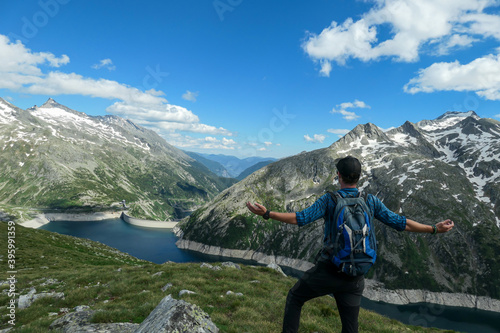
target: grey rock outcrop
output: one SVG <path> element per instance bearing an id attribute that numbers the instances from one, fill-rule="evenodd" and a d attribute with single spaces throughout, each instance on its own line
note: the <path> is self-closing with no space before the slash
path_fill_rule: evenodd
<path id="1" fill-rule="evenodd" d="M 151 313 L 135 332 L 138 333 L 168 333 L 173 332 L 184 333 L 215 333 L 219 331 L 208 315 L 197 306 L 181 300 L 175 300 L 168 294 Z"/>
<path id="2" fill-rule="evenodd" d="M 241 267 L 237 264 L 227 261 L 229 262 L 223 262 L 221 265 L 224 267 L 232 268 L 236 269 L 241 270 Z"/>
<path id="3" fill-rule="evenodd" d="M 196 294 L 196 292 L 188 290 L 183 289 L 185 290 L 180 290 L 178 296 L 180 297 L 186 294 Z"/>
<path id="4" fill-rule="evenodd" d="M 54 321 L 49 327 L 52 330 L 57 330 L 64 333 L 167 333 L 173 332 L 180 333 L 217 333 L 219 330 L 206 313 L 197 306 L 181 300 L 175 300 L 168 294 L 141 324 L 123 323 L 91 323 L 91 318 L 97 312 L 85 306 L 80 306 L 75 308 L 75 312 L 68 313 Z"/>
<path id="5" fill-rule="evenodd" d="M 171 283 L 167 283 L 166 285 L 161 288 L 162 292 L 164 292 L 169 289 L 173 286 Z"/>
<path id="6" fill-rule="evenodd" d="M 90 323 L 90 320 L 96 311 L 92 310 L 85 310 L 83 311 L 71 312 L 56 320 L 48 327 L 52 330 L 57 330 L 64 333 L 103 333 L 101 332 L 110 333 L 133 333 L 139 326 L 139 324 L 125 323 L 104 323 L 100 324 L 96 323 Z"/>
<path id="7" fill-rule="evenodd" d="M 36 288 L 31 288 L 27 295 L 20 295 L 18 301 L 18 308 L 21 309 L 25 309 L 29 307 L 36 300 L 41 298 L 50 297 L 57 299 L 63 299 L 64 297 L 64 293 L 60 292 L 48 292 L 36 293 Z"/>
<path id="8" fill-rule="evenodd" d="M 287 277 L 287 276 L 283 271 L 280 266 L 275 263 L 271 263 L 266 266 L 266 267 L 270 268 L 281 274 L 285 277 Z"/>
<path id="9" fill-rule="evenodd" d="M 202 263 L 200 266 L 200 268 L 207 268 L 215 271 L 222 270 L 222 268 L 221 267 L 216 265 L 216 266 L 211 265 L 211 264 L 206 263 Z"/>

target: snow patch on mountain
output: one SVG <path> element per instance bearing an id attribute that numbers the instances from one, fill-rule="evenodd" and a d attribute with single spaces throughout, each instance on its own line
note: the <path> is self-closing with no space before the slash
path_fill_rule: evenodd
<path id="1" fill-rule="evenodd" d="M 110 142 L 119 143 L 125 145 L 133 145 L 146 151 L 150 151 L 150 147 L 137 138 L 127 139 L 119 130 L 115 129 L 112 123 L 105 120 L 101 117 L 94 117 L 75 111 L 69 109 L 59 104 L 50 98 L 46 103 L 39 107 L 35 106 L 29 109 L 31 115 L 46 123 L 45 126 L 50 129 L 53 136 L 73 143 L 92 144 L 96 144 L 95 142 L 84 138 L 76 137 L 71 136 L 72 131 L 78 130 L 79 133 L 83 132 L 94 138 L 98 138 L 106 142 Z M 61 133 L 62 130 L 68 130 L 64 133 Z"/>
<path id="2" fill-rule="evenodd" d="M 441 129 L 448 128 L 458 123 L 464 119 L 469 117 L 473 117 L 476 119 L 480 119 L 474 111 L 469 111 L 467 112 L 448 112 L 436 119 L 432 121 L 422 121 L 416 124 L 419 125 L 421 123 L 420 128 L 425 131 L 435 131 Z"/>
<path id="3" fill-rule="evenodd" d="M 469 181 L 473 186 L 478 200 L 489 205 L 493 205 L 490 198 L 485 193 L 485 187 L 487 184 L 500 181 L 500 170 L 490 170 L 490 174 L 478 171 L 480 166 L 493 161 L 498 161 L 500 153 L 500 134 L 493 127 L 488 131 L 483 129 L 479 123 L 470 121 L 465 123 L 468 116 L 475 120 L 481 119 L 472 111 L 465 113 L 448 113 L 433 121 L 424 123 L 427 125 L 419 127 L 423 132 L 425 138 L 442 154 L 441 161 L 450 164 L 457 164 L 466 174 Z"/>
<path id="4" fill-rule="evenodd" d="M 14 115 L 15 111 L 13 107 L 7 102 L 0 98 L 0 124 L 8 124 L 17 121 L 16 117 Z"/>
<path id="5" fill-rule="evenodd" d="M 396 143 L 404 147 L 407 147 L 411 145 L 415 145 L 419 142 L 418 141 L 415 137 L 413 137 L 407 134 L 401 133 L 396 133 L 398 134 L 394 134 L 391 138 Z"/>
<path id="6" fill-rule="evenodd" d="M 417 190 L 421 189 L 427 181 L 425 175 L 419 176 L 422 172 L 426 173 L 439 162 L 462 169 L 467 181 L 471 184 L 477 200 L 494 209 L 498 203 L 496 198 L 492 196 L 492 184 L 500 183 L 500 127 L 497 123 L 482 119 L 473 111 L 467 112 L 448 112 L 434 120 L 424 120 L 416 124 L 408 122 L 400 127 L 383 133 L 374 124 L 359 125 L 336 143 L 338 155 L 355 154 L 361 157 L 363 165 L 363 173 L 369 177 L 375 172 L 384 172 L 399 186 L 403 186 L 403 192 L 407 192 L 407 198 Z M 401 165 L 394 165 L 390 156 L 394 154 L 401 156 L 407 156 L 412 162 Z M 449 184 L 444 183 L 438 184 L 440 190 L 449 191 Z M 452 180 L 457 173 L 452 172 L 442 175 Z M 422 160 L 422 154 L 430 157 Z M 362 188 L 370 185 L 363 183 Z"/>

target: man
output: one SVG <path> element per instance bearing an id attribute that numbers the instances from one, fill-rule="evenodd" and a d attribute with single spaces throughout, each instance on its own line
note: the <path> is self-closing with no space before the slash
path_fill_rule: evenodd
<path id="1" fill-rule="evenodd" d="M 315 266 L 303 274 L 301 278 L 290 290 L 287 297 L 283 325 L 283 333 L 298 332 L 302 306 L 308 300 L 325 295 L 334 294 L 342 324 L 342 332 L 358 332 L 358 318 L 361 299 L 364 287 L 364 275 L 352 277 L 340 271 L 329 259 L 327 254 L 323 251 Z M 435 234 L 449 232 L 454 226 L 454 221 L 446 220 L 433 225 L 425 225 L 399 215 L 387 209 L 383 203 L 376 197 L 369 194 L 366 200 L 366 204 L 374 217 L 388 226 L 400 231 L 427 233 Z M 321 197 L 311 206 L 300 212 L 292 213 L 281 213 L 267 210 L 263 205 L 257 203 L 253 204 L 247 201 L 247 207 L 252 213 L 286 223 L 302 226 L 326 216 L 332 216 L 336 205 L 331 195 L 327 193 Z M 357 186 L 361 173 L 361 165 L 358 159 L 349 156 L 339 160 L 336 165 L 338 179 L 341 189 L 337 192 L 343 197 L 357 197 L 359 193 Z M 329 230 L 330 219 L 325 218 L 325 229 Z"/>

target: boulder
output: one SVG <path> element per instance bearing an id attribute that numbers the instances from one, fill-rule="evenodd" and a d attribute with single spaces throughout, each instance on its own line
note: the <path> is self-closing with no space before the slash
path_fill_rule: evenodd
<path id="1" fill-rule="evenodd" d="M 178 296 L 180 297 L 185 294 L 196 294 L 196 292 L 188 290 L 182 289 L 184 290 L 179 291 L 179 292 Z"/>
<path id="2" fill-rule="evenodd" d="M 275 263 L 271 263 L 267 265 L 267 267 L 272 269 L 283 275 L 284 277 L 288 277 L 287 276 L 283 271 L 280 266 Z"/>
<path id="3" fill-rule="evenodd" d="M 221 265 L 225 267 L 239 269 L 237 270 L 241 270 L 241 269 L 240 265 L 236 264 L 232 262 L 228 261 L 229 262 L 223 262 Z"/>
<path id="4" fill-rule="evenodd" d="M 164 292 L 173 286 L 171 283 L 167 283 L 166 285 L 161 288 L 162 292 Z"/>
<path id="5" fill-rule="evenodd" d="M 91 323 L 91 318 L 97 311 L 91 310 L 86 306 L 81 306 L 75 307 L 76 312 L 68 313 L 61 317 L 53 321 L 49 328 L 64 333 L 142 333 L 165 333 L 169 332 L 186 333 L 217 333 L 218 329 L 207 314 L 197 306 L 181 300 L 175 300 L 168 294 L 141 324 L 123 323 Z"/>
<path id="6" fill-rule="evenodd" d="M 57 330 L 64 333 L 89 333 L 93 332 L 118 333 L 133 333 L 138 328 L 139 324 L 125 323 L 90 323 L 90 320 L 95 313 L 95 310 L 84 310 L 66 314 L 62 317 L 55 320 L 49 327 L 52 330 Z"/>
<path id="7" fill-rule="evenodd" d="M 207 268 L 211 269 L 215 271 L 221 270 L 223 269 L 219 266 L 214 266 L 210 264 L 206 263 L 202 263 L 200 266 L 200 268 Z"/>
<path id="8" fill-rule="evenodd" d="M 19 309 L 23 309 L 27 308 L 37 299 L 41 298 L 50 297 L 56 299 L 64 299 L 64 293 L 60 292 L 44 292 L 37 294 L 36 295 L 36 290 L 35 288 L 31 288 L 27 295 L 20 295 L 18 301 L 18 307 Z"/>
<path id="9" fill-rule="evenodd" d="M 175 300 L 168 294 L 140 325 L 134 333 L 148 333 L 152 332 L 159 333 L 175 332 L 182 333 L 215 333 L 219 331 L 210 319 L 209 315 L 207 314 L 197 306 L 186 302 L 182 300 Z"/>
<path id="10" fill-rule="evenodd" d="M 243 296 L 243 293 L 237 292 L 238 293 L 234 293 L 234 292 L 229 290 L 229 291 L 226 292 L 226 294 L 227 296 L 232 295 L 239 296 Z"/>

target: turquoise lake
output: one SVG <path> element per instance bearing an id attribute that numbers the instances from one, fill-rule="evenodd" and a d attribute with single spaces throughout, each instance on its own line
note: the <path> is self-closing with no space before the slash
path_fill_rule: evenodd
<path id="1" fill-rule="evenodd" d="M 138 258 L 160 264 L 169 261 L 180 263 L 187 262 L 203 262 L 230 261 L 248 264 L 258 264 L 254 262 L 235 259 L 204 255 L 196 252 L 177 249 L 175 245 L 177 238 L 170 229 L 156 229 L 136 227 L 126 223 L 120 219 L 108 219 L 110 220 L 77 222 L 69 221 L 53 221 L 39 228 L 67 235 L 94 240 L 115 248 Z M 500 314 L 493 312 L 428 304 L 418 304 L 401 306 L 371 301 L 363 298 L 362 307 L 379 313 L 407 324 L 420 326 L 431 327 L 474 333 L 500 333 Z M 302 273 L 282 267 L 286 274 L 298 277 Z"/>

